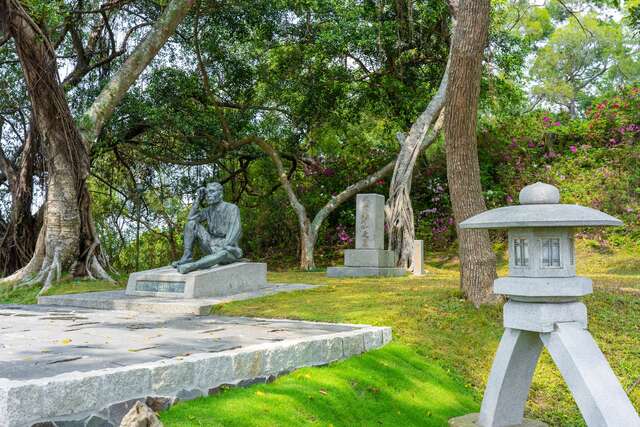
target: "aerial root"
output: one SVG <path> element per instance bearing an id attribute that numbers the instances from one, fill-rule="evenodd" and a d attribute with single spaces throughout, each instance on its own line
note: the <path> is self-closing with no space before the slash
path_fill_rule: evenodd
<path id="1" fill-rule="evenodd" d="M 107 281 L 111 282 L 115 282 L 113 278 L 106 272 L 101 263 L 98 259 L 98 257 L 94 255 L 91 258 L 90 268 L 87 271 L 91 276 L 98 279 Z"/>

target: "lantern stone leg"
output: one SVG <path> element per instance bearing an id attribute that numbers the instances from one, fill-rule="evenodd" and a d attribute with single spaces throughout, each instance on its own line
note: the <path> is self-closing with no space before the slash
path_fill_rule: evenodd
<path id="1" fill-rule="evenodd" d="M 554 332 L 542 333 L 506 328 L 497 351 L 486 388 L 477 425 L 484 427 L 503 427 L 520 425 L 523 421 L 524 409 L 534 371 L 544 344 L 569 387 L 588 427 L 631 427 L 640 426 L 640 419 L 611 368 L 589 332 L 579 322 L 556 323 Z"/>
<path id="2" fill-rule="evenodd" d="M 570 389 L 577 404 L 588 426 L 605 426 L 614 427 L 623 426 L 627 427 L 640 426 L 640 420 L 635 410 L 610 366 L 589 332 L 577 323 L 558 323 L 554 332 L 541 334 L 541 338 Z"/>
<path id="3" fill-rule="evenodd" d="M 521 424 L 523 420 L 524 409 L 534 371 L 542 349 L 542 343 L 537 333 L 515 329 L 506 328 L 500 343 L 493 364 L 483 400 L 479 420 L 481 426 L 504 426 Z"/>

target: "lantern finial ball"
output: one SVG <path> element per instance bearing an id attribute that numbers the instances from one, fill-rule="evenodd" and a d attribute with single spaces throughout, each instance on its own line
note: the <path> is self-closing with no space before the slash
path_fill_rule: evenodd
<path id="1" fill-rule="evenodd" d="M 552 185 L 540 182 L 535 183 L 527 186 L 522 189 L 519 194 L 519 201 L 521 205 L 540 204 L 558 204 L 560 201 L 560 194 L 558 188 Z"/>

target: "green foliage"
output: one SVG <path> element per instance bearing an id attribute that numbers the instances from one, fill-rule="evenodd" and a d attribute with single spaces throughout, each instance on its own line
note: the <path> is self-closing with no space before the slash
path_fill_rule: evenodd
<path id="1" fill-rule="evenodd" d="M 605 21 L 594 14 L 588 14 L 577 17 L 580 21 L 571 18 L 566 25 L 560 26 L 552 33 L 546 45 L 539 49 L 531 70 L 531 76 L 538 82 L 533 89 L 533 94 L 553 105 L 558 105 L 566 109 L 574 116 L 592 102 L 594 90 L 601 92 L 625 83 L 632 83 L 640 77 L 640 63 L 631 56 L 632 49 L 624 42 L 623 30 L 621 25 L 609 19 Z"/>
<path id="2" fill-rule="evenodd" d="M 34 21 L 46 28 L 55 28 L 60 26 L 63 22 L 68 12 L 64 3 L 64 0 L 23 0 L 22 2 L 26 10 Z"/>

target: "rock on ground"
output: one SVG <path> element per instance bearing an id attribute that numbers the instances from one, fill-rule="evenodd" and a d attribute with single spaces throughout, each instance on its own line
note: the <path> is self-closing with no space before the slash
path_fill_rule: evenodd
<path id="1" fill-rule="evenodd" d="M 119 427 L 163 427 L 163 425 L 155 413 L 148 406 L 141 402 L 137 402 L 131 409 L 123 419 Z"/>

